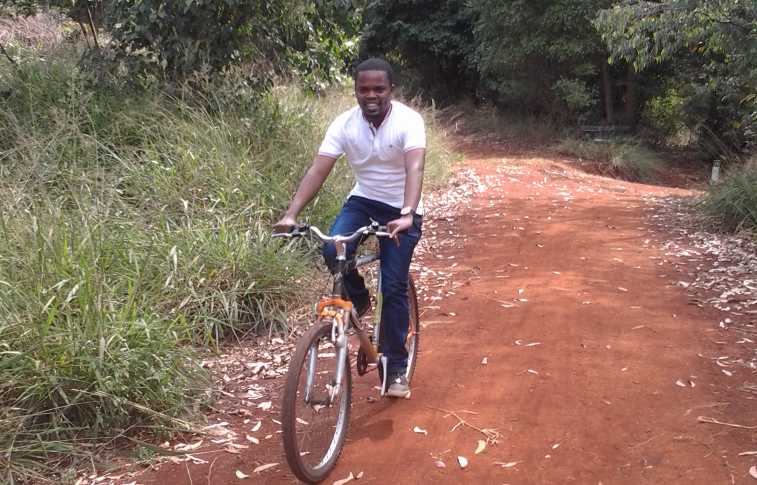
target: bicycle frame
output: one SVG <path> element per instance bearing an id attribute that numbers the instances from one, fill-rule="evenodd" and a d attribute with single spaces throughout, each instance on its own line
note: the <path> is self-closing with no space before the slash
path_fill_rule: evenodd
<path id="1" fill-rule="evenodd" d="M 350 369 L 345 369 L 348 335 L 349 329 L 354 329 L 366 358 L 367 362 L 377 364 L 381 363 L 381 355 L 377 350 L 379 342 L 382 302 L 381 270 L 378 270 L 377 287 L 375 296 L 376 304 L 372 334 L 372 339 L 368 336 L 364 326 L 353 310 L 353 303 L 343 299 L 344 289 L 343 279 L 345 274 L 352 270 L 378 260 L 380 256 L 380 252 L 375 252 L 350 261 L 346 259 L 344 243 L 339 240 L 334 242 L 337 252 L 336 263 L 333 270 L 334 278 L 331 298 L 319 302 L 316 306 L 316 321 L 321 322 L 332 319 L 332 339 L 337 350 L 337 368 L 335 378 L 335 385 L 331 392 L 331 397 L 338 396 L 343 381 L 344 375 Z M 306 401 L 310 403 L 311 386 L 314 380 L 315 362 L 315 349 L 311 349 L 306 387 Z"/>

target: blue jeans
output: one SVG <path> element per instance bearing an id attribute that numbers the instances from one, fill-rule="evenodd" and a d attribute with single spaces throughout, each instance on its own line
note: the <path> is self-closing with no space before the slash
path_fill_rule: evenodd
<path id="1" fill-rule="evenodd" d="M 384 353 L 388 362 L 387 370 L 389 374 L 402 373 L 406 372 L 408 355 L 405 347 L 409 325 L 409 299 L 407 293 L 409 282 L 409 269 L 413 251 L 421 236 L 422 215 L 413 215 L 413 224 L 406 235 L 399 237 L 399 246 L 392 240 L 386 237 L 378 238 L 381 256 L 380 267 L 382 274 L 383 305 L 382 324 L 384 326 L 386 339 Z M 357 196 L 351 196 L 345 203 L 331 228 L 329 235 L 350 233 L 371 223 L 371 218 L 382 225 L 400 217 L 401 210 L 380 202 Z M 364 281 L 356 269 L 345 275 L 344 287 L 352 300 L 367 298 L 368 294 Z M 336 257 L 336 247 L 332 244 L 324 244 L 323 254 L 328 267 L 333 268 Z M 346 245 L 347 259 L 352 257 L 361 241 L 359 239 Z"/>

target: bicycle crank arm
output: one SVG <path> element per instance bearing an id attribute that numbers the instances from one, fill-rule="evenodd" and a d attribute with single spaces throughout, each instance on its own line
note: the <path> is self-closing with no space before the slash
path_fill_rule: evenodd
<path id="1" fill-rule="evenodd" d="M 383 368 L 383 376 L 381 392 L 381 397 L 385 397 L 387 392 L 388 370 L 388 360 L 386 356 L 382 355 L 380 359 L 379 365 Z"/>

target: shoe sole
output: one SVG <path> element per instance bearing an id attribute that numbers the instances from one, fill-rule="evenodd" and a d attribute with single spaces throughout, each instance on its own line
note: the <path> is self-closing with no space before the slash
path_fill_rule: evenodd
<path id="1" fill-rule="evenodd" d="M 387 390 L 386 395 L 386 396 L 390 397 L 403 398 L 409 399 L 411 394 L 411 390 L 405 391 L 397 391 Z"/>

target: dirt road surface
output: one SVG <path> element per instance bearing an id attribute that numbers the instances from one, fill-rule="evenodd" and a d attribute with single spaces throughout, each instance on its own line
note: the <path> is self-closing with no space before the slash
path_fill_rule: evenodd
<path id="1" fill-rule="evenodd" d="M 353 406 L 347 441 L 338 464 L 326 484 L 363 472 L 357 483 L 440 484 L 710 484 L 757 483 L 748 472 L 757 460 L 744 452 L 757 451 L 757 413 L 750 381 L 757 381 L 754 375 L 753 315 L 748 297 L 714 307 L 712 291 L 696 289 L 690 284 L 717 264 L 718 255 L 695 249 L 677 229 L 679 217 L 668 201 L 693 194 L 687 190 L 637 185 L 586 174 L 565 163 L 543 159 L 491 158 L 465 161 L 452 190 L 430 197 L 431 210 L 425 218 L 423 246 L 417 251 L 414 272 L 419 279 L 422 329 L 419 360 L 409 400 L 378 399 L 376 373 L 354 379 Z M 113 473 L 121 484 L 197 485 L 241 483 L 296 484 L 286 465 L 278 429 L 279 396 L 283 378 L 252 380 L 252 371 L 230 349 L 224 362 L 237 365 L 241 376 L 228 378 L 226 413 L 208 417 L 244 448 L 229 449 L 206 438 L 191 459 L 160 460 L 151 467 Z M 237 400 L 253 382 L 264 398 Z M 257 466 L 279 463 L 254 475 Z M 467 458 L 467 467 L 461 468 L 457 457 Z M 238 479 L 237 469 L 251 477 Z M 479 440 L 487 445 L 478 454 Z"/>

